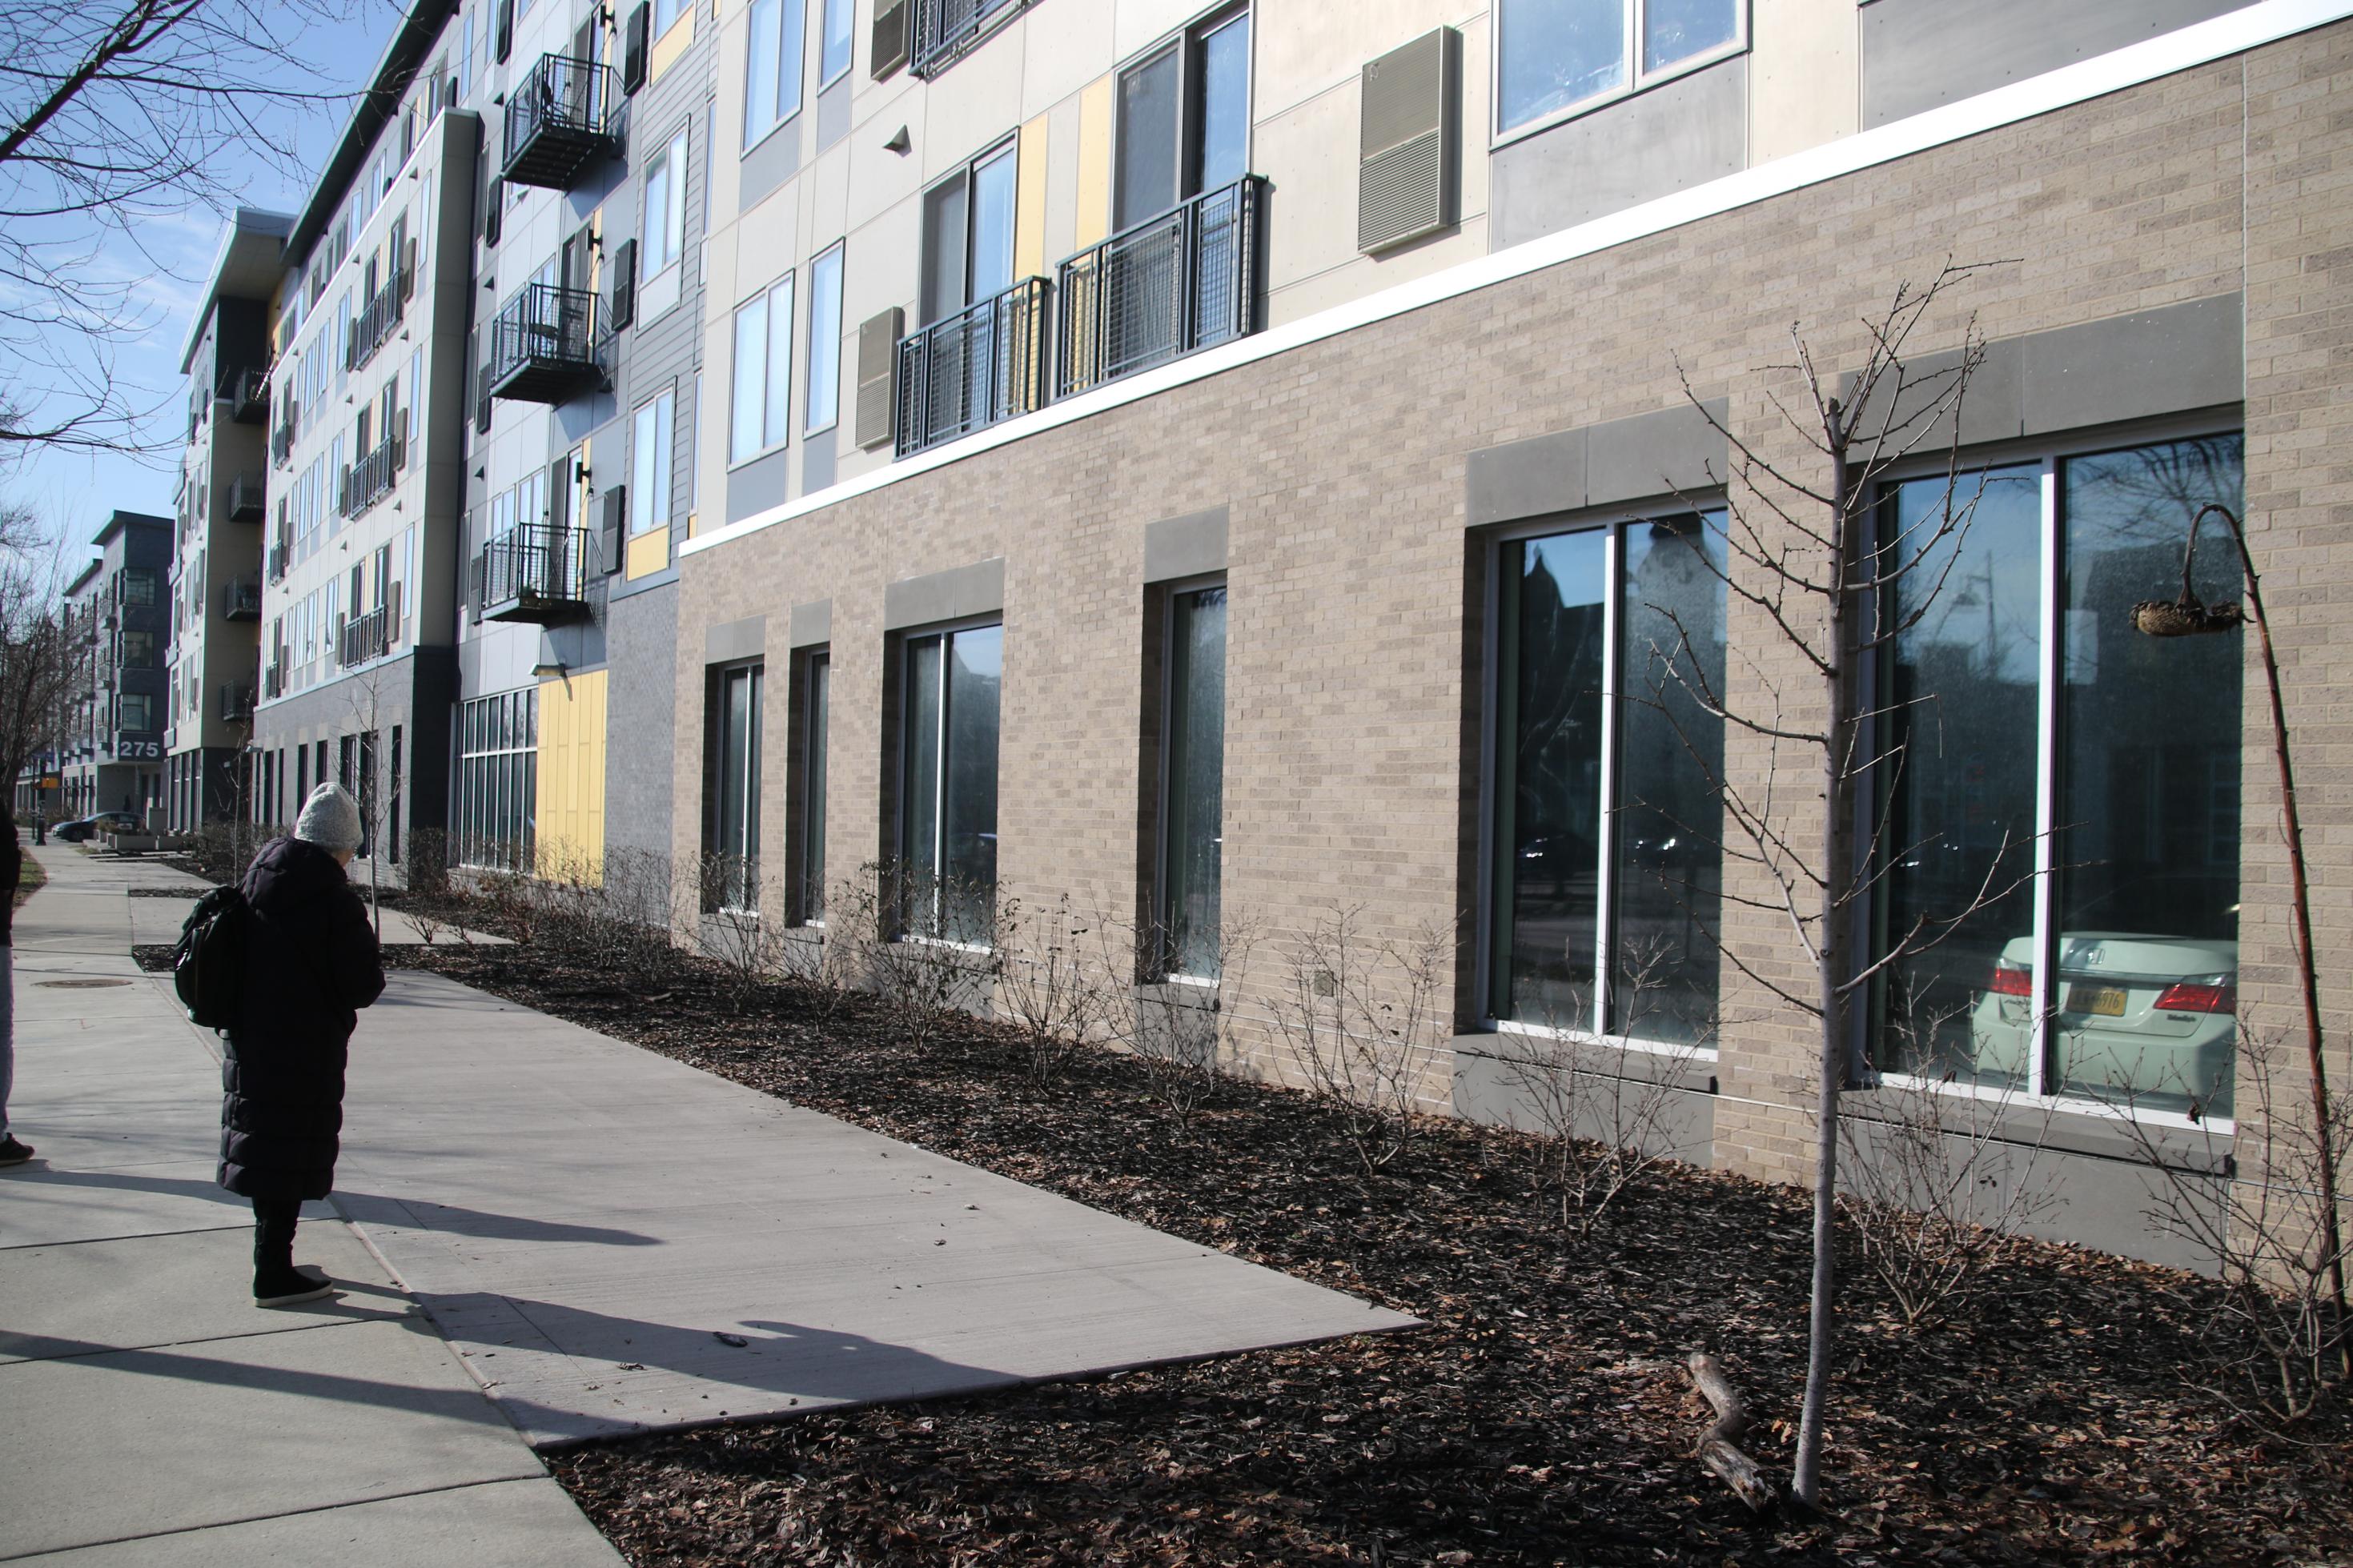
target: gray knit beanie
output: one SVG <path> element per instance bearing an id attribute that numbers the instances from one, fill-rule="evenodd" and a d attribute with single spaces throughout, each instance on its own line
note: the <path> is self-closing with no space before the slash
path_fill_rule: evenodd
<path id="1" fill-rule="evenodd" d="M 359 808 L 353 796 L 336 783 L 322 783 L 306 800 L 300 814 L 293 837 L 330 850 L 356 850 L 362 841 L 363 832 Z"/>

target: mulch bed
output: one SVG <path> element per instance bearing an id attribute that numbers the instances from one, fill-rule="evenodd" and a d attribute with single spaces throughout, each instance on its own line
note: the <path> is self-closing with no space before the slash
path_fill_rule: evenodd
<path id="1" fill-rule="evenodd" d="M 1220 1085 L 1187 1131 L 1173 1126 L 1135 1063 L 1091 1051 L 1040 1085 L 1012 1030 L 959 1020 L 918 1049 L 874 1001 L 776 983 L 745 989 L 716 964 L 685 955 L 570 957 L 544 940 L 512 948 L 406 947 L 399 958 L 788 1100 L 1428 1321 L 1426 1329 L 951 1401 L 838 1412 L 617 1442 L 554 1456 L 558 1479 L 635 1564 L 1303 1563 L 2353 1563 L 2353 1426 L 2340 1411 L 2303 1447 L 2273 1447 L 2230 1425 L 2182 1376 L 2208 1324 L 2209 1288 L 2177 1273 L 2056 1246 L 2020 1245 L 1951 1327 L 1904 1330 L 1876 1284 L 1850 1267 L 1825 1518 L 1756 1521 L 1690 1458 L 1704 1415 L 1682 1367 L 1693 1348 L 1717 1353 L 1759 1418 L 1749 1450 L 1786 1481 L 1803 1368 L 1809 1208 L 1800 1193 L 1680 1165 L 1655 1172 L 1582 1243 L 1549 1223 L 1527 1139 L 1458 1122 L 1430 1122 L 1396 1171 L 1366 1176 L 1332 1112 L 1303 1094 L 1246 1082 Z"/>

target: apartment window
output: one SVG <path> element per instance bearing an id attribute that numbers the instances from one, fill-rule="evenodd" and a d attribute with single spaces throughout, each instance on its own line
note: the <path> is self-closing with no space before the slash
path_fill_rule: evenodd
<path id="1" fill-rule="evenodd" d="M 984 945 L 992 938 L 997 868 L 997 770 L 1002 668 L 1002 626 L 993 625 L 911 637 L 903 642 L 900 716 L 900 922 L 902 934 Z"/>
<path id="2" fill-rule="evenodd" d="M 803 0 L 754 0 L 750 12 L 744 136 L 744 147 L 750 149 L 799 111 L 803 72 Z"/>
<path id="3" fill-rule="evenodd" d="M 651 21 L 651 35 L 656 37 L 663 36 L 691 7 L 691 0 L 654 0 Z"/>
<path id="4" fill-rule="evenodd" d="M 534 863 L 537 691 L 533 687 L 461 703 L 459 714 L 459 863 L 479 868 L 527 872 Z M 326 771 L 322 754 L 320 774 Z"/>
<path id="5" fill-rule="evenodd" d="M 820 47 L 820 87 L 829 86 L 849 69 L 852 61 L 855 0 L 820 0 L 823 5 Z"/>
<path id="6" fill-rule="evenodd" d="M 629 530 L 632 538 L 668 526 L 670 521 L 674 420 L 674 391 L 667 390 L 637 410 L 633 424 L 632 483 L 628 497 Z"/>
<path id="7" fill-rule="evenodd" d="M 156 656 L 153 632 L 145 630 L 125 630 L 121 637 L 121 656 L 123 668 L 143 669 L 156 668 Z"/>
<path id="8" fill-rule="evenodd" d="M 1723 724 L 1698 693 L 1723 690 L 1727 601 L 1721 511 L 1633 519 L 1504 541 L 1495 545 L 1492 669 L 1487 1008 L 1498 1022 L 1690 1047 L 1712 1046 L 1717 992 Z"/>
<path id="9" fill-rule="evenodd" d="M 923 324 L 928 325 L 1005 291 L 1013 282 L 1018 163 L 1016 142 L 1008 139 L 926 193 L 924 200 L 924 250 L 922 279 Z"/>
<path id="10" fill-rule="evenodd" d="M 1164 46 L 1122 73 L 1117 87 L 1117 149 L 1114 188 L 1114 229 L 1123 230 L 1169 210 L 1190 196 L 1231 184 L 1249 171 L 1250 16 L 1244 11 L 1213 22 Z"/>
<path id="11" fill-rule="evenodd" d="M 787 434 L 794 278 L 790 273 L 736 310 L 734 320 L 733 405 L 731 422 L 731 461 L 742 461 L 785 442 Z"/>
<path id="12" fill-rule="evenodd" d="M 143 734 L 154 730 L 152 697 L 146 694 L 124 693 L 120 698 L 118 729 L 124 733 Z"/>
<path id="13" fill-rule="evenodd" d="M 807 430 L 812 434 L 831 428 L 837 422 L 840 370 L 843 244 L 839 241 L 811 264 L 810 338 L 807 396 Z"/>
<path id="14" fill-rule="evenodd" d="M 759 872 L 762 726 L 765 689 L 764 666 L 754 664 L 714 671 L 711 723 L 709 727 L 706 848 L 712 860 L 704 889 L 706 910 L 758 912 L 760 892 Z"/>
<path id="15" fill-rule="evenodd" d="M 799 805 L 796 820 L 797 911 L 800 921 L 818 924 L 824 920 L 826 890 L 827 774 L 829 740 L 830 672 L 829 651 L 818 650 L 804 655 L 800 678 L 798 795 Z"/>
<path id="16" fill-rule="evenodd" d="M 1535 127 L 1745 47 L 1745 5 L 1741 0 L 1500 0 L 1495 50 L 1496 130 L 1500 134 Z"/>
<path id="17" fill-rule="evenodd" d="M 681 125 L 666 147 L 649 163 L 644 183 L 644 215 L 640 269 L 643 278 L 650 280 L 680 259 L 682 254 L 685 217 L 688 147 L 688 129 Z"/>
<path id="18" fill-rule="evenodd" d="M 155 573 L 152 569 L 135 568 L 125 570 L 122 574 L 122 594 L 124 605 L 128 608 L 153 607 L 156 602 L 158 584 Z"/>
<path id="19" fill-rule="evenodd" d="M 2127 631 L 2132 603 L 2173 593 L 2191 517 L 2207 502 L 2242 506 L 2243 442 L 2233 434 L 2049 456 L 1968 476 L 1955 491 L 1969 525 L 1900 583 L 1886 610 L 1899 628 L 1883 670 L 1888 728 L 1904 766 L 1883 787 L 1885 863 L 1877 921 L 1881 944 L 1922 924 L 1947 934 L 1888 977 L 1871 1038 L 1881 1068 L 2021 1095 L 2084 1098 L 2165 1114 L 2229 1117 L 2236 1043 L 2242 638 L 2147 639 Z M 1879 515 L 1889 551 L 1930 538 L 1944 518 L 1947 482 L 1942 474 L 1891 487 Z M 2195 587 L 2211 603 L 2242 593 L 2232 551 L 2211 540 Z"/>
<path id="20" fill-rule="evenodd" d="M 1213 980 L 1219 973 L 1227 589 L 1222 584 L 1171 594 L 1168 604 L 1165 711 L 1159 907 L 1156 912 L 1167 969 L 1183 976 Z"/>

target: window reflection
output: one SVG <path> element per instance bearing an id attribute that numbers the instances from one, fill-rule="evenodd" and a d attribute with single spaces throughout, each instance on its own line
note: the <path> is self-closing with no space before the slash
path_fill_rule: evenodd
<path id="1" fill-rule="evenodd" d="M 1208 980 L 1219 974 L 1223 735 L 1227 606 L 1226 588 L 1216 587 L 1171 596 L 1167 786 L 1162 920 L 1166 927 L 1166 960 L 1175 973 Z"/>

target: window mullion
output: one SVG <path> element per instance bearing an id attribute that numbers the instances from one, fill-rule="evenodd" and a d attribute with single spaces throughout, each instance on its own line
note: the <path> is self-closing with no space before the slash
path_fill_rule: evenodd
<path id="1" fill-rule="evenodd" d="M 1592 1029 L 1599 1037 L 1610 1033 L 1612 959 L 1615 935 L 1615 851 L 1620 795 L 1620 705 L 1623 683 L 1621 647 L 1624 535 L 1623 522 L 1609 526 L 1604 543 L 1602 704 L 1600 729 L 1600 812 L 1597 826 L 1596 936 Z"/>
<path id="2" fill-rule="evenodd" d="M 2059 685 L 2063 668 L 2060 636 L 2064 618 L 2061 608 L 2060 529 L 2056 460 L 2045 459 L 2042 478 L 2042 517 L 2040 573 L 2041 664 L 2039 679 L 2032 920 L 2034 940 L 2027 1089 L 2037 1097 L 2051 1092 L 2049 1068 L 2055 985 L 2053 910 L 2055 897 L 2055 826 L 2057 804 Z"/>

